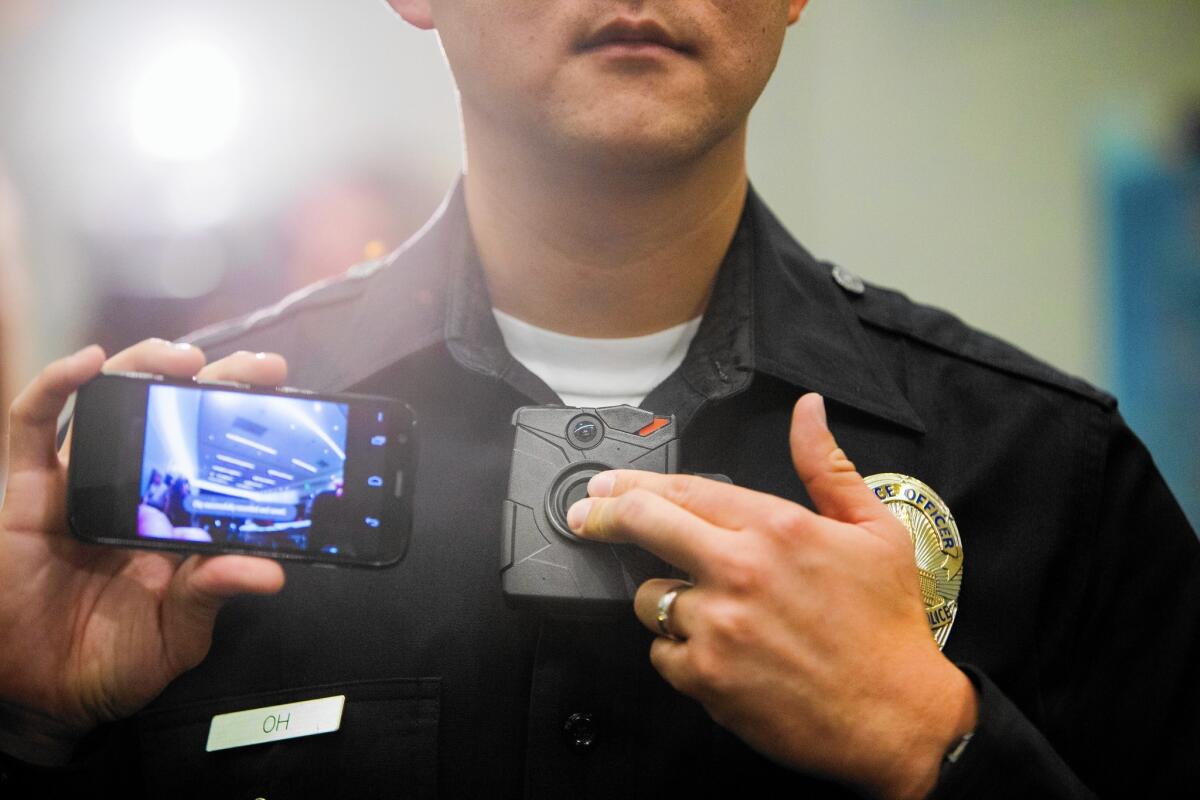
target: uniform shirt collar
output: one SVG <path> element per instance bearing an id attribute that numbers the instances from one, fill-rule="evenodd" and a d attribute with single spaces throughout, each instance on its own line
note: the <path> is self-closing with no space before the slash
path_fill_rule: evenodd
<path id="1" fill-rule="evenodd" d="M 816 391 L 833 401 L 920 433 L 925 427 L 878 358 L 846 291 L 833 280 L 830 266 L 817 260 L 796 242 L 751 188 L 748 193 L 742 218 L 720 270 L 709 307 L 684 362 L 677 371 L 647 397 L 642 406 L 660 413 L 674 413 L 683 427 L 705 404 L 736 395 L 749 387 L 756 371 L 793 384 L 799 391 Z M 508 383 L 535 403 L 558 403 L 556 394 L 508 353 L 493 315 L 483 272 L 473 242 L 460 184 L 454 188 L 437 225 L 457 227 L 448 239 L 456 244 L 449 253 L 444 329 L 446 344 L 455 360 L 467 369 Z"/>
<path id="2" fill-rule="evenodd" d="M 754 290 L 755 369 L 842 404 L 920 433 L 926 431 L 923 423 L 886 369 L 853 306 L 853 300 L 871 289 L 849 273 L 813 257 L 789 233 L 751 189 L 742 226 L 751 227 L 754 246 Z"/>

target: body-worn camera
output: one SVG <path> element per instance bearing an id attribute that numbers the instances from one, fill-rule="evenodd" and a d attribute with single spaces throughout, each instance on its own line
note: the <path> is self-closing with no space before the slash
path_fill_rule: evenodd
<path id="1" fill-rule="evenodd" d="M 513 423 L 516 428 L 508 495 L 504 504 L 502 528 L 502 583 L 505 596 L 512 602 L 591 609 L 606 605 L 627 606 L 640 584 L 649 578 L 678 576 L 677 570 L 636 546 L 588 542 L 573 535 L 567 524 L 567 511 L 574 502 L 586 497 L 589 478 L 608 469 L 625 468 L 665 473 L 677 472 L 680 451 L 673 418 L 626 405 L 595 409 L 554 406 L 523 407 L 514 412 Z"/>

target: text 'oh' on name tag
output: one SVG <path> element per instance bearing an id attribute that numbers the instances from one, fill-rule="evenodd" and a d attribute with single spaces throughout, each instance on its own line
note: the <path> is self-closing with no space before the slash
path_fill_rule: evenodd
<path id="1" fill-rule="evenodd" d="M 345 701 L 344 695 L 322 698 L 217 715 L 212 718 L 206 748 L 208 752 L 332 732 L 339 730 Z"/>

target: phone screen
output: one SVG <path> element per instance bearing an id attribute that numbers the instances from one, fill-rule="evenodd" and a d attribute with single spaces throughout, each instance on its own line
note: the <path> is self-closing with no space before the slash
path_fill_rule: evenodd
<path id="1" fill-rule="evenodd" d="M 376 564 L 396 560 L 397 526 L 408 527 L 404 513 L 412 468 L 411 418 L 406 418 L 407 406 L 382 398 L 335 398 L 116 378 L 123 382 L 119 390 L 110 386 L 93 401 L 82 393 L 75 421 L 82 434 L 72 452 L 75 508 L 71 521 L 83 536 L 98 541 L 205 551 L 246 551 L 332 562 Z M 104 447 L 96 432 L 81 430 L 95 415 L 97 402 L 116 414 L 123 408 L 131 429 Z M 105 462 L 109 463 L 107 492 L 102 488 Z M 88 442 L 106 454 L 86 452 Z"/>

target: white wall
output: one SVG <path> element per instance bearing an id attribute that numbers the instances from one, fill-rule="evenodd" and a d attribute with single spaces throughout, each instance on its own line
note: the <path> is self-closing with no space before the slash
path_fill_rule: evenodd
<path id="1" fill-rule="evenodd" d="M 1094 145 L 1099 128 L 1117 125 L 1160 138 L 1172 127 L 1180 103 L 1200 99 L 1200 2 L 1180 1 L 1052 0 L 881 2 L 877 0 L 814 0 L 786 44 L 783 61 L 753 119 L 751 169 L 757 187 L 807 247 L 868 277 L 945 308 L 1065 369 L 1103 384 L 1106 378 L 1104 234 L 1096 228 L 1102 207 L 1095 176 Z"/>

